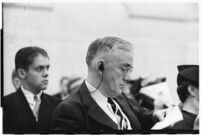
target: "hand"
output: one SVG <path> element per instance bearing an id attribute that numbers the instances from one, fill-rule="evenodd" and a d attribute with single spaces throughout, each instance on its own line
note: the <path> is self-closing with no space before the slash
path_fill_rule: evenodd
<path id="1" fill-rule="evenodd" d="M 163 97 L 164 98 L 157 98 L 154 102 L 154 110 L 159 110 L 171 107 L 173 107 L 173 104 L 170 103 L 172 102 L 167 99 Z"/>
<path id="2" fill-rule="evenodd" d="M 153 116 L 152 117 L 154 122 L 163 121 L 165 117 L 167 112 L 169 109 L 161 109 L 163 110 L 158 110 L 153 112 Z"/>

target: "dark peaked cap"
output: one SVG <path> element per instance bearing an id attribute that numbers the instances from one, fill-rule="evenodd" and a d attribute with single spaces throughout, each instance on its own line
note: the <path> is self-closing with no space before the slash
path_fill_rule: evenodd
<path id="1" fill-rule="evenodd" d="M 190 82 L 194 84 L 198 85 L 199 81 L 199 66 L 197 65 L 179 65 L 178 68 L 179 72 L 177 78 L 177 84 L 180 85 L 187 82 Z"/>

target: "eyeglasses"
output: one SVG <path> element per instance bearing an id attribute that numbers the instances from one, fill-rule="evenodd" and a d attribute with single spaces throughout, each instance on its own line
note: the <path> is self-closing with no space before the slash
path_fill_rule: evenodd
<path id="1" fill-rule="evenodd" d="M 107 61 L 107 63 L 109 63 L 120 68 L 122 71 L 122 72 L 127 73 L 131 73 L 133 71 L 133 67 L 131 66 L 126 67 L 126 66 L 121 65 L 112 63 L 112 62 Z"/>

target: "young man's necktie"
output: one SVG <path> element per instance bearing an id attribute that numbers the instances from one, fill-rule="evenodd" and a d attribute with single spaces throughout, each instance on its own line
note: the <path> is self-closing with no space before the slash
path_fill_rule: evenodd
<path id="1" fill-rule="evenodd" d="M 36 119 L 36 121 L 38 121 L 38 117 L 39 109 L 41 102 L 41 100 L 39 96 L 35 95 L 34 94 L 35 105 L 33 111 L 34 115 Z"/>

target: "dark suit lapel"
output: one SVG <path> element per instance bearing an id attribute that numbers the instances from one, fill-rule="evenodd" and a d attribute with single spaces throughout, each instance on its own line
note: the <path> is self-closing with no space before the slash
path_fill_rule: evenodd
<path id="1" fill-rule="evenodd" d="M 47 114 L 50 114 L 52 106 L 50 102 L 48 100 L 45 94 L 43 93 L 42 92 L 41 99 L 41 103 L 39 111 L 39 121 L 38 119 L 39 123 L 39 127 L 41 123 L 42 124 L 44 121 L 49 121 L 47 120 L 51 117 Z"/>
<path id="2" fill-rule="evenodd" d="M 26 124 L 26 121 L 30 123 L 32 122 L 33 123 L 37 122 L 35 120 L 35 118 L 29 105 L 28 102 L 25 97 L 21 89 L 18 89 L 17 91 L 17 95 L 16 99 L 14 103 L 14 105 L 16 108 L 15 110 L 19 117 L 19 120 L 20 118 L 22 122 L 23 120 Z"/>
<path id="3" fill-rule="evenodd" d="M 83 102 L 86 106 L 87 107 L 89 116 L 93 119 L 99 123 L 107 126 L 112 128 L 113 129 L 118 129 L 118 127 L 116 123 L 114 123 L 112 119 L 101 109 L 91 96 L 88 89 L 87 88 L 85 84 L 85 82 L 83 82 L 81 86 L 80 91 Z"/>
<path id="4" fill-rule="evenodd" d="M 112 119 L 102 110 L 99 106 L 94 104 L 89 110 L 88 112 L 89 116 L 98 122 L 104 125 L 108 125 L 107 126 L 112 128 L 114 129 L 118 129 L 118 127 L 116 123 L 114 123 Z"/>
<path id="5" fill-rule="evenodd" d="M 124 99 L 126 98 L 122 95 L 121 95 L 117 97 L 116 96 L 115 101 L 117 101 L 117 102 L 121 108 L 122 110 L 128 118 L 131 124 L 132 129 L 140 129 L 141 127 L 140 123 L 138 119 L 134 113 L 131 109 L 129 105 L 128 104 L 127 99 Z"/>

